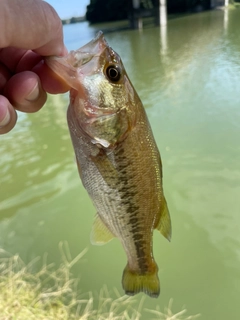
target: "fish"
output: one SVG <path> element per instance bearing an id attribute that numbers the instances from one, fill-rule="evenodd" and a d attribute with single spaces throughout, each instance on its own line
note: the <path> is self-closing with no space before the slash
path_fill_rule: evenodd
<path id="1" fill-rule="evenodd" d="M 94 39 L 79 49 L 71 52 L 65 57 L 47 57 L 46 64 L 71 87 L 70 94 L 70 102 L 67 113 L 68 125 L 80 175 L 83 185 L 87 191 L 97 211 L 91 233 L 91 243 L 98 245 L 104 244 L 115 238 L 119 239 L 127 257 L 127 263 L 122 276 L 122 285 L 126 294 L 131 295 L 143 292 L 151 297 L 157 298 L 160 293 L 160 285 L 158 275 L 158 267 L 153 255 L 153 232 L 156 228 L 169 242 L 171 238 L 171 221 L 167 203 L 164 196 L 162 184 L 162 166 L 160 154 L 151 129 L 144 107 L 127 74 L 120 56 L 109 46 L 100 30 Z"/>

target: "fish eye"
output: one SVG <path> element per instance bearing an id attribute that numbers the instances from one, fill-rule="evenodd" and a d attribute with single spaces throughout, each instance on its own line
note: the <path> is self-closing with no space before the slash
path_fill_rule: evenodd
<path id="1" fill-rule="evenodd" d="M 106 70 L 106 74 L 109 79 L 110 80 L 114 82 L 116 82 L 120 80 L 121 76 L 121 69 L 116 65 L 112 65 L 108 66 Z"/>

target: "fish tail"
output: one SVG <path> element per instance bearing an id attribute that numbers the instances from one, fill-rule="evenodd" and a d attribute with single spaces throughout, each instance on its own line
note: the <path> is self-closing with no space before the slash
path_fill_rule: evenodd
<path id="1" fill-rule="evenodd" d="M 127 265 L 124 270 L 122 279 L 122 283 L 123 289 L 124 289 L 126 294 L 130 295 L 134 295 L 140 292 L 143 292 L 151 297 L 157 298 L 159 296 L 160 292 L 160 285 L 158 275 L 157 273 L 158 271 L 157 265 L 152 272 L 147 272 L 143 274 L 140 274 L 136 272 L 131 270 L 128 265 Z"/>

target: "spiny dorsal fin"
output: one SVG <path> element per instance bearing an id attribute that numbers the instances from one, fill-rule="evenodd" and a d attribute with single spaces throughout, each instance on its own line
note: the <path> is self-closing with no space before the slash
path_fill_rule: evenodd
<path id="1" fill-rule="evenodd" d="M 91 243 L 94 245 L 102 245 L 110 241 L 114 238 L 114 235 L 112 233 L 106 226 L 103 222 L 98 214 L 95 217 L 91 233 Z"/>
<path id="2" fill-rule="evenodd" d="M 170 241 L 171 239 L 172 228 L 171 227 L 171 220 L 168 208 L 167 203 L 164 197 L 163 198 L 163 202 L 161 207 L 160 216 L 158 223 L 155 228 L 168 240 Z"/>

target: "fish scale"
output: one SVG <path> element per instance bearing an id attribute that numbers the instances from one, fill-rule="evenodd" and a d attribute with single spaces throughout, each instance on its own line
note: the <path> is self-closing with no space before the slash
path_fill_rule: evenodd
<path id="1" fill-rule="evenodd" d="M 153 230 L 158 229 L 169 241 L 171 236 L 171 222 L 166 201 L 164 197 L 162 185 L 162 167 L 160 155 L 142 103 L 129 79 L 119 56 L 113 49 L 109 47 L 102 33 L 98 33 L 95 39 L 76 51 L 71 51 L 67 57 L 50 57 L 46 61 L 50 68 L 66 81 L 71 88 L 70 95 L 70 103 L 67 116 L 69 128 L 81 178 L 83 183 L 97 210 L 91 235 L 92 244 L 104 244 L 114 238 L 119 238 L 127 257 L 127 264 L 123 272 L 122 284 L 126 294 L 133 295 L 141 291 L 152 297 L 158 297 L 160 290 L 158 275 L 158 267 L 153 256 L 152 244 Z"/>

